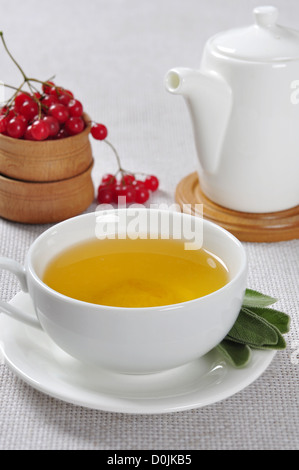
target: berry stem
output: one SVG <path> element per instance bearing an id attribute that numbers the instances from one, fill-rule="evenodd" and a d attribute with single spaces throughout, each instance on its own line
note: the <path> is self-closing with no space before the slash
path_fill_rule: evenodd
<path id="1" fill-rule="evenodd" d="M 109 145 L 112 150 L 114 153 L 116 157 L 118 165 L 118 171 L 122 172 L 122 174 L 125 170 L 121 167 L 121 163 L 120 158 L 118 154 L 118 153 L 113 145 L 106 139 L 103 141 L 108 145 Z"/>
<path id="2" fill-rule="evenodd" d="M 121 161 L 117 151 L 113 145 L 106 139 L 103 141 L 110 146 L 110 147 L 113 151 L 117 160 L 118 168 L 117 172 L 114 174 L 116 175 L 121 172 L 122 178 L 124 174 L 129 174 L 134 175 L 134 173 L 130 171 L 124 169 L 121 165 Z M 147 175 L 146 173 L 138 172 L 138 174 L 143 175 Z"/>
<path id="3" fill-rule="evenodd" d="M 31 82 L 31 81 L 40 83 L 40 84 L 44 85 L 48 85 L 49 81 L 55 78 L 55 76 L 53 76 L 48 79 L 49 80 L 44 81 L 34 78 L 27 78 L 27 81 Z M 57 89 L 58 88 L 60 88 L 55 85 L 50 85 L 53 86 Z"/>
<path id="4" fill-rule="evenodd" d="M 17 88 L 17 87 L 3 83 L 2 82 L 2 86 L 15 90 L 19 91 L 20 89 L 20 87 Z M 25 82 L 25 80 L 22 84 L 22 87 L 23 85 Z"/>
<path id="5" fill-rule="evenodd" d="M 26 75 L 25 74 L 23 70 L 18 63 L 14 58 L 7 47 L 6 43 L 4 39 L 4 36 L 2 31 L 0 31 L 0 36 L 5 49 L 8 54 L 12 60 L 18 68 L 20 71 L 23 77 L 25 82 L 28 80 Z"/>
<path id="6" fill-rule="evenodd" d="M 8 100 L 7 105 L 8 107 L 12 103 L 14 99 L 20 91 L 26 82 L 27 84 L 29 89 L 32 94 L 32 98 L 35 100 L 38 105 L 39 113 L 38 112 L 39 118 L 41 117 L 42 107 L 40 101 L 35 97 L 34 90 L 36 91 L 36 88 L 30 83 L 33 81 L 41 83 L 47 83 L 36 79 L 30 78 L 27 77 L 25 73 L 21 67 L 12 55 L 8 48 L 2 31 L 0 31 L 0 36 L 4 47 L 9 56 L 15 64 L 21 73 L 24 79 L 22 83 L 17 89 L 8 85 L 4 85 L 16 90 L 12 97 Z"/>

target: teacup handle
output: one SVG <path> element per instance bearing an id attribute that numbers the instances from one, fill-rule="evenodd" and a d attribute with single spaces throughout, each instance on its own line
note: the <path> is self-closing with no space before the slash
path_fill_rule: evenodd
<path id="1" fill-rule="evenodd" d="M 0 313 L 4 313 L 22 322 L 35 327 L 41 329 L 41 326 L 37 318 L 32 316 L 12 305 L 0 300 Z M 9 258 L 4 257 L 0 257 L 0 268 L 7 270 L 16 275 L 20 283 L 22 291 L 27 293 L 28 291 L 26 272 L 24 267 L 16 261 Z"/>

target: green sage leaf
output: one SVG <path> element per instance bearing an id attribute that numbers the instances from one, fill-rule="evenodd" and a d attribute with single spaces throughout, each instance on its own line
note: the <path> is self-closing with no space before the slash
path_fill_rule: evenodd
<path id="1" fill-rule="evenodd" d="M 236 321 L 228 334 L 216 348 L 234 367 L 238 368 L 246 366 L 250 360 L 251 356 L 251 349 L 258 349 L 265 350 L 274 349 L 286 349 L 286 342 L 282 334 L 289 332 L 290 321 L 290 317 L 286 314 L 278 310 L 267 308 L 278 300 L 251 289 L 246 289 L 243 304 Z"/>
<path id="2" fill-rule="evenodd" d="M 289 331 L 290 323 L 290 319 L 289 315 L 288 315 L 283 312 L 270 308 L 254 307 L 250 307 L 249 310 L 253 312 L 257 315 L 261 317 L 277 328 L 282 334 L 290 332 Z"/>
<path id="3" fill-rule="evenodd" d="M 275 345 L 274 344 L 270 344 L 264 343 L 264 344 L 257 347 L 253 345 L 251 345 L 251 348 L 254 349 L 268 349 L 282 350 L 286 348 L 286 342 L 284 338 L 278 329 L 273 324 L 271 328 L 276 329 L 277 339 L 277 341 Z"/>
<path id="4" fill-rule="evenodd" d="M 235 343 L 225 339 L 216 347 L 221 353 L 234 367 L 238 368 L 245 367 L 250 360 L 251 356 L 251 352 L 250 347 L 244 344 Z"/>
<path id="5" fill-rule="evenodd" d="M 244 298 L 243 302 L 243 306 L 252 307 L 265 307 L 271 305 L 276 302 L 277 302 L 277 299 L 271 297 L 254 290 L 250 289 L 246 289 Z"/>
<path id="6" fill-rule="evenodd" d="M 265 344 L 270 345 L 276 345 L 278 340 L 277 329 L 276 329 L 264 319 L 244 307 L 243 306 L 236 321 L 226 338 L 241 343 L 256 347 L 263 347 Z"/>

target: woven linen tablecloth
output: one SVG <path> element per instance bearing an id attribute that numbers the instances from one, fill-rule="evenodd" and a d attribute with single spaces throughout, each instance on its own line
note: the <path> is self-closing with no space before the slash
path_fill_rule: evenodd
<path id="1" fill-rule="evenodd" d="M 167 94 L 162 83 L 169 68 L 180 65 L 194 67 L 199 65 L 205 41 L 218 31 L 252 22 L 252 9 L 260 2 L 241 0 L 183 0 L 74 0 L 70 1 L 0 0 L 1 20 L 0 27 L 12 52 L 30 76 L 44 79 L 56 75 L 55 81 L 74 92 L 92 119 L 107 124 L 110 140 L 118 150 L 125 168 L 156 174 L 161 182 L 159 191 L 152 196 L 151 203 L 171 205 L 174 201 L 175 188 L 181 179 L 196 169 L 196 157 L 190 121 L 183 99 Z M 0 362 L 0 449 L 126 450 L 279 449 L 299 449 L 299 355 L 299 311 L 298 306 L 299 240 L 277 243 L 244 243 L 249 259 L 248 287 L 264 292 L 279 299 L 276 307 L 288 313 L 292 320 L 290 332 L 286 335 L 287 349 L 277 353 L 270 365 L 259 378 L 242 390 L 225 399 L 201 408 L 163 414 L 125 414 L 91 409 L 54 398 L 33 388 L 14 374 L 2 358 Z M 49 225 L 27 225 L 0 219 L 0 255 L 10 257 L 23 264 L 29 246 Z M 93 141 L 94 168 L 93 177 L 95 188 L 99 183 L 102 174 L 116 169 L 116 163 L 110 148 L 103 143 Z M 295 0 L 273 1 L 280 9 L 280 23 L 299 29 L 299 3 Z M 10 301 L 19 290 L 18 280 L 8 272 L 0 271 L 1 300 Z M 21 76 L 0 45 L 1 80 L 16 85 Z M 87 211 L 95 211 L 95 203 Z"/>

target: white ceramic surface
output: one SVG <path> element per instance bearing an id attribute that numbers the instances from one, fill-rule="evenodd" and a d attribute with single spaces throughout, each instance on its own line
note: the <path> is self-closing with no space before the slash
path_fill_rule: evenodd
<path id="1" fill-rule="evenodd" d="M 182 95 L 186 100 L 191 116 L 199 162 L 198 171 L 202 189 L 212 201 L 234 210 L 254 213 L 273 212 L 289 209 L 299 204 L 299 187 L 298 183 L 299 165 L 298 151 L 299 145 L 299 134 L 298 130 L 299 110 L 298 90 L 299 84 L 299 32 L 277 25 L 278 10 L 274 7 L 266 6 L 254 8 L 255 24 L 214 35 L 206 44 L 199 70 L 176 68 L 172 69 L 167 73 L 165 81 L 167 90 L 172 93 Z"/>
<path id="2" fill-rule="evenodd" d="M 225 399 L 242 390 L 258 378 L 268 367 L 275 355 L 276 351 L 253 351 L 251 362 L 244 369 L 233 369 L 215 349 L 200 359 L 194 361 L 187 365 L 169 371 L 146 375 L 134 375 L 118 374 L 102 369 L 84 365 L 64 352 L 43 332 L 23 324 L 5 316 L 0 317 L 0 346 L 7 364 L 17 376 L 36 389 L 53 397 L 79 406 L 111 412 L 142 414 L 170 413 L 203 407 Z M 12 300 L 10 304 L 22 310 L 34 318 L 34 310 L 29 294 L 19 293 Z"/>
<path id="3" fill-rule="evenodd" d="M 205 354 L 219 343 L 232 327 L 238 315 L 246 288 L 247 272 L 247 261 L 244 248 L 238 240 L 222 228 L 200 218 L 181 213 L 142 208 L 142 209 L 121 209 L 98 213 L 91 213 L 72 218 L 53 226 L 37 238 L 30 248 L 26 260 L 25 268 L 4 258 L 0 258 L 0 266 L 13 271 L 21 279 L 23 291 L 27 287 L 34 304 L 37 318 L 28 317 L 23 311 L 0 301 L 0 309 L 7 314 L 43 329 L 66 352 L 86 363 L 90 363 L 123 373 L 150 373 L 183 365 Z M 119 308 L 103 306 L 79 301 L 60 294 L 48 287 L 41 279 L 46 266 L 51 259 L 67 247 L 81 241 L 95 238 L 95 230 L 98 236 L 103 228 L 132 236 L 130 231 L 131 223 L 139 215 L 143 216 L 139 219 L 139 233 L 148 233 L 150 216 L 151 220 L 150 233 L 165 234 L 169 231 L 168 225 L 160 226 L 161 216 L 170 217 L 169 222 L 174 229 L 173 236 L 178 236 L 183 224 L 194 223 L 194 229 L 197 234 L 203 230 L 203 246 L 220 257 L 228 267 L 230 280 L 224 287 L 204 297 L 187 302 L 168 306 L 149 308 Z"/>

